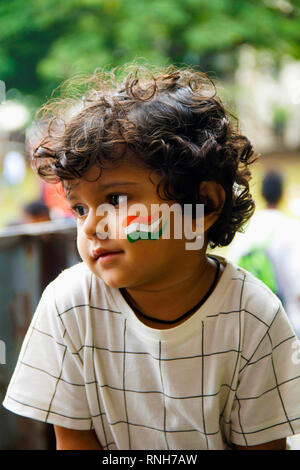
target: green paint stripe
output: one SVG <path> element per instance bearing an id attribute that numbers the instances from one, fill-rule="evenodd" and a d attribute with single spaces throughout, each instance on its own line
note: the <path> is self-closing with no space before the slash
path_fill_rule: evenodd
<path id="1" fill-rule="evenodd" d="M 158 231 L 154 233 L 150 232 L 143 232 L 137 231 L 127 235 L 127 238 L 130 243 L 133 243 L 139 240 L 154 240 L 160 238 L 167 225 L 167 221 L 166 221 L 162 228 Z"/>

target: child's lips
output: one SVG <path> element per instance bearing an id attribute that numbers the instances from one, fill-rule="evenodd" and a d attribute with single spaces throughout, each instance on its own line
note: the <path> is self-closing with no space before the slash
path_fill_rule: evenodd
<path id="1" fill-rule="evenodd" d="M 101 248 L 96 249 L 92 250 L 92 257 L 96 260 L 100 259 L 100 261 L 106 259 L 108 260 L 109 259 L 119 254 L 123 253 L 123 251 L 119 250 L 109 250 Z"/>

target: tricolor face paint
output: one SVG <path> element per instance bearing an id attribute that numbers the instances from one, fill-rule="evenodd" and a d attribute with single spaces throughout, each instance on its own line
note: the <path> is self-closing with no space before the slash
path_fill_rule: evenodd
<path id="1" fill-rule="evenodd" d="M 159 204 L 151 204 L 151 210 L 148 206 L 141 204 L 132 204 L 128 211 L 126 196 L 123 196 L 119 210 L 116 210 L 114 206 L 107 204 L 100 205 L 97 209 L 96 215 L 100 217 L 100 221 L 97 225 L 96 232 L 99 239 L 103 240 L 107 238 L 118 239 L 126 239 L 131 243 L 140 240 L 156 240 L 160 238 L 169 239 L 182 239 L 191 240 L 196 237 L 195 241 L 185 244 L 187 250 L 197 250 L 202 248 L 204 239 L 203 234 L 204 209 L 202 204 L 198 204 L 196 208 L 196 219 L 194 222 L 195 228 L 193 231 L 192 204 L 184 204 L 183 211 L 180 204 L 176 203 L 171 205 L 165 203 Z M 103 229 L 105 226 L 109 227 L 108 232 Z M 139 216 L 140 213 L 147 214 L 147 216 Z M 171 223 L 171 214 L 173 216 Z"/>
<path id="2" fill-rule="evenodd" d="M 162 235 L 167 225 L 168 220 L 163 221 L 163 216 L 158 215 L 160 211 L 156 211 L 154 214 L 147 217 L 127 216 L 123 221 L 122 225 L 125 229 L 125 231 L 127 238 L 130 243 L 133 243 L 139 240 L 155 240 L 159 239 Z"/>

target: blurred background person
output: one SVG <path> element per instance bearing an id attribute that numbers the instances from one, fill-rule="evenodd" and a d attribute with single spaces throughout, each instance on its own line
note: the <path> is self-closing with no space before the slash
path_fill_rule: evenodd
<path id="1" fill-rule="evenodd" d="M 49 207 L 45 204 L 43 200 L 39 199 L 32 201 L 23 205 L 20 212 L 20 217 L 12 220 L 6 224 L 6 227 L 11 227 L 26 224 L 51 221 Z"/>
<path id="2" fill-rule="evenodd" d="M 268 171 L 263 178 L 261 191 L 266 207 L 256 212 L 250 221 L 244 233 L 237 233 L 235 238 L 228 250 L 228 257 L 233 261 L 249 271 L 264 282 L 274 292 L 278 295 L 282 302 L 298 337 L 300 336 L 300 222 L 296 219 L 285 214 L 279 209 L 280 203 L 284 194 L 284 183 L 282 174 L 276 171 Z"/>
<path id="3" fill-rule="evenodd" d="M 27 224 L 28 223 L 33 223 L 50 221 L 51 220 L 48 206 L 42 201 L 41 200 L 37 200 L 26 204 L 23 208 L 23 215 L 22 219 L 23 223 Z"/>

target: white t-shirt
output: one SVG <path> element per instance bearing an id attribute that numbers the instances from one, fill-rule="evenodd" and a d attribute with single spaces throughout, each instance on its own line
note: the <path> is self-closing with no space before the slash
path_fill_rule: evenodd
<path id="1" fill-rule="evenodd" d="M 237 263 L 240 257 L 249 251 L 252 246 L 258 245 L 267 241 L 267 246 L 266 250 L 274 267 L 275 276 L 279 291 L 284 302 L 284 308 L 299 338 L 300 338 L 300 302 L 297 297 L 300 297 L 300 223 L 297 219 L 287 216 L 278 210 L 273 210 L 267 209 L 256 212 L 250 221 L 245 233 L 237 233 L 227 252 L 227 256 L 233 263 Z"/>
<path id="2" fill-rule="evenodd" d="M 45 290 L 24 341 L 16 368 L 3 403 L 5 407 L 19 414 L 72 429 L 85 430 L 94 429 L 104 449 L 227 449 L 230 444 L 255 445 L 300 433 L 300 350 L 279 300 L 262 283 L 246 272 L 228 262 L 212 295 L 194 315 L 176 327 L 164 330 L 149 328 L 138 319 L 117 288 L 111 288 L 90 272 L 83 262 L 62 272 Z"/>

